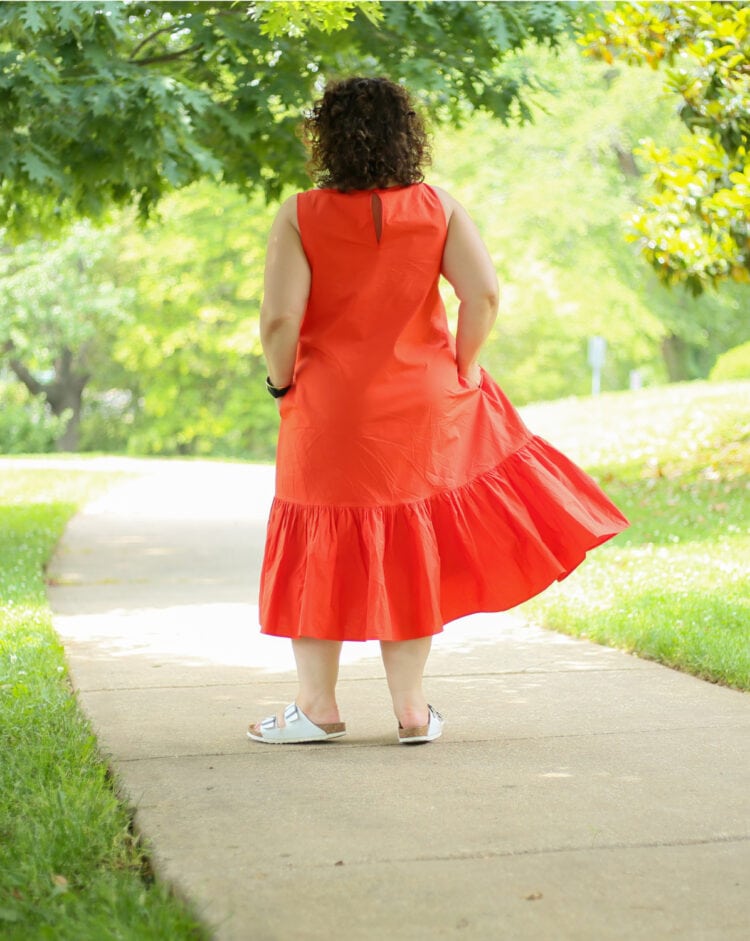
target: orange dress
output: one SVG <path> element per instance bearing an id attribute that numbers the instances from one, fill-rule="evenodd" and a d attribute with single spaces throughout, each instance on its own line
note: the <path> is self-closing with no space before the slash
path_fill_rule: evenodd
<path id="1" fill-rule="evenodd" d="M 590 477 L 545 441 L 533 435 L 486 371 L 477 390 L 458 377 L 455 350 L 438 287 L 447 228 L 442 203 L 429 184 L 402 187 L 347 193 L 323 189 L 298 194 L 297 207 L 302 244 L 312 272 L 310 294 L 301 329 L 292 390 L 280 401 L 281 418 L 276 465 L 276 492 L 269 519 L 260 590 L 260 622 L 264 634 L 337 640 L 404 640 L 441 632 L 444 623 L 473 612 L 504 610 L 523 602 L 573 570 L 589 550 L 623 530 L 629 523 Z M 373 193 L 380 203 L 383 220 L 379 234 L 374 224 Z"/>

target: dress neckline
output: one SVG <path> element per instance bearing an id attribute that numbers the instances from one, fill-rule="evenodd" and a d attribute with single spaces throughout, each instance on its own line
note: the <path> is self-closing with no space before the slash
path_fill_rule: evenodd
<path id="1" fill-rule="evenodd" d="M 319 189 L 323 192 L 331 192 L 346 196 L 365 195 L 380 194 L 395 191 L 403 190 L 423 185 L 419 183 L 412 183 L 410 184 L 402 184 L 386 187 L 377 187 L 365 189 L 350 190 L 345 192 L 332 187 L 325 187 Z"/>

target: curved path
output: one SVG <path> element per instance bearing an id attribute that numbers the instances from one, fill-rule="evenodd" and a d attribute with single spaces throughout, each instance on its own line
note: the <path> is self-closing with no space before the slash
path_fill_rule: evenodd
<path id="1" fill-rule="evenodd" d="M 443 740 L 421 748 L 399 748 L 376 645 L 345 647 L 340 700 L 350 735 L 335 744 L 275 748 L 247 742 L 246 724 L 288 702 L 294 693 L 293 662 L 286 642 L 258 634 L 256 595 L 266 513 L 272 490 L 272 467 L 205 462 L 121 461 L 116 465 L 134 473 L 72 520 L 50 569 L 52 603 L 76 689 L 151 846 L 156 870 L 190 898 L 221 941 L 410 941 L 439 938 L 599 941 L 612 939 L 745 941 L 750 932 L 749 736 L 750 698 L 615 651 L 540 630 L 509 616 L 481 615 L 453 623 L 436 641 L 427 684 L 429 697 L 448 718 Z"/>

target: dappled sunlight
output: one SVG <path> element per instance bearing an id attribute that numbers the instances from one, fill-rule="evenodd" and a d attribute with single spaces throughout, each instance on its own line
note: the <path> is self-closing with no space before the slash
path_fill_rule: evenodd
<path id="1" fill-rule="evenodd" d="M 246 682 L 255 677 L 295 674 L 291 644 L 285 639 L 261 635 L 258 621 L 257 586 L 267 514 L 273 491 L 274 469 L 269 466 L 192 461 L 132 461 L 117 459 L 117 470 L 129 472 L 117 485 L 91 503 L 74 519 L 49 569 L 50 596 L 56 613 L 55 626 L 70 650 L 75 683 L 81 687 L 105 683 L 115 687 L 134 683 L 138 664 L 148 664 L 148 684 Z M 479 613 L 454 621 L 436 636 L 427 672 L 434 677 L 449 676 L 457 659 L 470 675 L 609 669 L 606 654 L 566 636 L 549 633 L 510 614 Z M 378 641 L 344 644 L 341 661 L 343 677 L 383 676 Z M 637 663 L 619 658 L 610 668 L 637 667 Z"/>
<path id="2" fill-rule="evenodd" d="M 129 519 L 226 519 L 251 518 L 265 521 L 273 494 L 275 469 L 272 465 L 171 458 L 166 459 L 111 456 L 41 456 L 0 458 L 0 498 L 9 503 L 16 498 L 25 499 L 25 479 L 30 472 L 44 485 L 35 492 L 37 501 L 54 499 L 62 487 L 71 488 L 67 482 L 60 482 L 60 471 L 87 472 L 79 487 L 84 492 L 98 474 L 109 475 L 118 484 L 92 500 L 81 510 L 81 515 L 126 514 Z M 155 491 L 149 482 L 168 478 L 171 486 Z"/>
<path id="3" fill-rule="evenodd" d="M 264 636 L 259 631 L 257 606 L 243 603 L 199 603 L 156 608 L 136 607 L 86 615 L 56 616 L 56 628 L 66 646 L 73 682 L 80 691 L 192 688 L 206 690 L 240 686 L 258 695 L 261 684 L 272 683 L 267 699 L 274 703 L 293 693 L 296 678 L 291 645 L 287 639 Z M 490 675 L 503 683 L 494 690 L 494 701 L 503 711 L 525 709 L 541 695 L 549 676 L 576 672 L 615 675 L 644 666 L 640 661 L 526 624 L 508 615 L 486 614 L 467 617 L 448 625 L 444 633 L 436 637 L 426 677 L 442 699 L 479 696 Z M 341 661 L 342 683 L 376 680 L 386 692 L 378 642 L 344 644 Z"/>
<path id="4" fill-rule="evenodd" d="M 429 673 L 438 673 L 442 655 L 459 657 L 477 661 L 477 666 L 481 667 L 482 654 L 495 649 L 501 643 L 506 654 L 505 661 L 501 666 L 494 657 L 492 672 L 527 673 L 565 670 L 576 671 L 603 668 L 602 652 L 567 635 L 551 632 L 516 615 L 505 612 L 474 614 L 447 624 L 443 632 L 435 636 Z M 619 659 L 616 667 L 621 669 L 632 664 Z"/>
<path id="5" fill-rule="evenodd" d="M 245 682 L 265 674 L 289 673 L 292 677 L 296 669 L 289 639 L 260 634 L 257 604 L 217 602 L 159 606 L 118 608 L 87 614 L 58 614 L 54 620 L 58 634 L 77 660 L 83 657 L 90 663 L 112 661 L 107 674 L 116 686 L 125 660 L 146 661 L 156 667 L 236 668 L 224 674 L 230 682 Z M 471 673 L 532 673 L 537 672 L 603 670 L 602 656 L 612 652 L 601 651 L 568 636 L 547 631 L 506 614 L 478 614 L 454 621 L 435 637 L 428 675 L 444 677 L 454 659 Z M 378 641 L 344 644 L 341 657 L 342 675 L 383 674 Z M 499 647 L 508 652 L 505 660 L 494 655 L 491 663 L 483 657 L 483 651 L 496 653 Z M 611 668 L 619 670 L 632 664 L 613 661 Z M 154 675 L 152 683 L 162 682 Z M 518 697 L 509 701 L 522 702 Z"/>
<path id="6" fill-rule="evenodd" d="M 747 383 L 709 383 L 695 381 L 632 392 L 607 393 L 597 397 L 585 397 L 524 406 L 520 411 L 532 431 L 546 438 L 576 461 L 590 468 L 618 468 L 631 465 L 647 473 L 649 468 L 654 472 L 668 458 L 683 458 L 712 448 L 729 422 L 747 420 Z"/>
<path id="7" fill-rule="evenodd" d="M 147 461 L 140 475 L 89 504 L 83 514 L 99 516 L 111 513 L 121 515 L 124 506 L 129 519 L 179 519 L 220 521 L 225 520 L 256 520 L 265 522 L 273 493 L 275 471 L 272 466 L 196 461 Z M 169 481 L 169 487 L 159 487 L 158 483 L 163 479 Z"/>
<path id="8" fill-rule="evenodd" d="M 158 608 L 138 607 L 77 615 L 58 615 L 55 621 L 58 632 L 66 643 L 86 644 L 91 655 L 119 659 L 134 656 L 161 662 L 168 661 L 174 665 L 193 666 L 216 664 L 272 670 L 294 669 L 291 653 L 273 638 L 266 638 L 259 634 L 257 623 L 257 606 L 227 603 L 209 603 L 166 606 Z"/>

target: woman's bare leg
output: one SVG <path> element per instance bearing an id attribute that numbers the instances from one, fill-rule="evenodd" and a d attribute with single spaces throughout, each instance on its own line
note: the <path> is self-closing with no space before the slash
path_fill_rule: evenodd
<path id="1" fill-rule="evenodd" d="M 340 718 L 335 695 L 335 691 L 338 677 L 341 642 L 322 640 L 311 638 L 295 638 L 292 642 L 297 667 L 299 690 L 295 702 L 306 716 L 316 725 L 340 722 Z M 277 716 L 278 725 L 282 728 L 285 724 L 283 712 Z M 256 723 L 253 728 L 257 731 L 260 723 Z"/>
<path id="2" fill-rule="evenodd" d="M 396 717 L 403 728 L 416 728 L 429 722 L 427 703 L 422 687 L 424 669 L 431 647 L 432 637 L 428 636 L 406 641 L 381 641 L 381 652 Z"/>
<path id="3" fill-rule="evenodd" d="M 315 724 L 339 722 L 340 718 L 336 698 L 336 686 L 338 678 L 340 653 L 342 646 L 342 642 L 303 637 L 293 639 L 293 646 L 299 682 L 299 690 L 296 700 L 297 705 Z"/>

